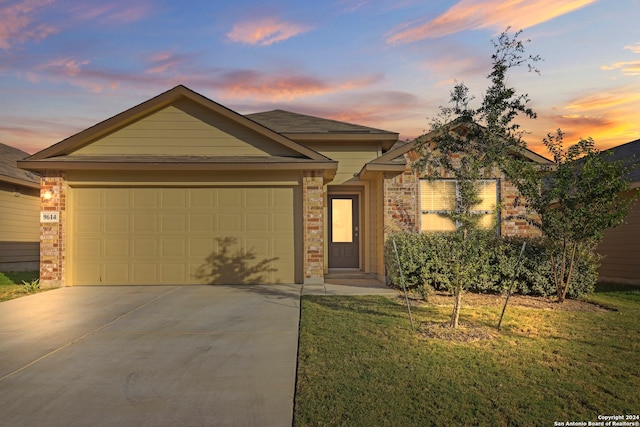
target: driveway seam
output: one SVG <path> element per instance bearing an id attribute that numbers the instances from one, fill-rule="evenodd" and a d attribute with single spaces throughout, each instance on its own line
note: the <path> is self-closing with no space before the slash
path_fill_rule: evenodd
<path id="1" fill-rule="evenodd" d="M 39 362 L 80 341 L 112 325 L 127 316 L 138 311 L 146 306 L 179 289 L 179 287 L 174 287 L 174 288 L 155 297 L 135 308 L 121 315 L 115 319 L 71 341 L 47 353 L 25 365 L 1 377 L 0 378 L 0 382 L 2 382 L 8 378 L 34 365 Z"/>

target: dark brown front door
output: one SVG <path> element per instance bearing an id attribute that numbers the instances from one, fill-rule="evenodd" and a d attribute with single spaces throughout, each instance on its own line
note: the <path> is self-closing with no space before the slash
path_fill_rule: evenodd
<path id="1" fill-rule="evenodd" d="M 329 268 L 359 268 L 359 230 L 358 195 L 334 195 L 329 197 Z"/>

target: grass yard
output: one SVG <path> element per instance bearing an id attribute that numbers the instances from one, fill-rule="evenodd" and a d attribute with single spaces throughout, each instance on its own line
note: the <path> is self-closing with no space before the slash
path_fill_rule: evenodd
<path id="1" fill-rule="evenodd" d="M 37 271 L 28 271 L 26 272 L 0 272 L 0 301 L 5 301 L 27 295 L 27 293 L 23 292 L 23 280 L 29 283 L 38 278 L 40 273 Z"/>
<path id="2" fill-rule="evenodd" d="M 598 415 L 640 414 L 640 288 L 600 286 L 590 300 L 608 309 L 574 301 L 569 306 L 559 310 L 556 303 L 526 304 L 534 299 L 515 298 L 509 303 L 500 334 L 495 329 L 505 299 L 492 296 L 469 296 L 463 303 L 460 321 L 477 341 L 460 341 L 430 337 L 440 324 L 448 320 L 452 307 L 444 297 L 412 309 L 418 332 L 411 332 L 406 309 L 399 300 L 380 297 L 303 296 L 294 421 L 295 426 L 344 425 L 348 426 L 515 425 L 552 425 L 556 422 L 598 421 Z"/>

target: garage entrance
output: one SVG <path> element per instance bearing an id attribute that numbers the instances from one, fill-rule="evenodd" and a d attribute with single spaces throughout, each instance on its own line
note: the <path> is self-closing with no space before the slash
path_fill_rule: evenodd
<path id="1" fill-rule="evenodd" d="M 194 187 L 190 188 L 152 187 L 71 187 L 67 254 L 71 254 L 66 263 L 71 285 L 169 284 L 295 283 L 294 210 L 294 187 Z"/>

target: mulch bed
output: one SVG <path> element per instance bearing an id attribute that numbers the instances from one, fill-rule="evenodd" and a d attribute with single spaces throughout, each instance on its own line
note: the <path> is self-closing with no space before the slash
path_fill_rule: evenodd
<path id="1" fill-rule="evenodd" d="M 419 335 L 425 338 L 433 338 L 456 342 L 471 342 L 495 339 L 499 333 L 495 328 L 479 325 L 460 323 L 458 328 L 454 329 L 449 326 L 449 322 L 443 323 L 423 323 L 418 326 L 417 331 Z M 546 310 L 576 311 L 587 312 L 599 312 L 608 311 L 608 309 L 586 301 L 572 300 L 568 299 L 559 304 L 555 297 L 541 297 L 518 295 L 511 295 L 508 304 L 510 308 L 514 306 Z M 462 297 L 463 307 L 495 307 L 502 308 L 507 295 L 481 294 L 465 292 Z M 446 292 L 434 292 L 429 295 L 426 301 L 414 295 L 409 295 L 409 302 L 411 306 L 444 306 L 453 307 L 454 297 Z M 404 294 L 400 294 L 396 297 L 398 303 L 405 304 Z"/>

